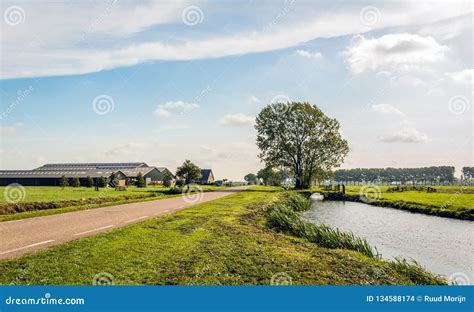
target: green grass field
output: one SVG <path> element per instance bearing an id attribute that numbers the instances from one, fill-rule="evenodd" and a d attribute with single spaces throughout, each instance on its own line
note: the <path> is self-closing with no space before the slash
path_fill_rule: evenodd
<path id="1" fill-rule="evenodd" d="M 434 193 L 411 191 L 387 193 L 388 186 L 380 186 L 380 191 L 381 189 L 380 198 L 395 201 L 403 201 L 411 203 L 416 203 L 436 207 L 445 207 L 454 210 L 465 210 L 474 208 L 474 186 L 468 186 L 464 187 L 456 186 L 447 186 L 433 187 L 438 191 Z M 361 190 L 362 187 L 358 186 L 348 186 L 345 191 L 349 194 L 358 194 Z"/>
<path id="2" fill-rule="evenodd" d="M 368 203 L 373 205 L 396 208 L 414 212 L 440 216 L 445 217 L 474 220 L 474 186 L 435 186 L 436 192 L 416 191 L 392 192 L 387 192 L 389 186 L 378 186 L 374 187 L 360 186 L 346 186 L 346 195 L 342 195 L 337 192 L 331 191 L 328 192 L 322 188 L 318 187 L 313 189 L 313 191 L 325 193 L 326 198 L 334 200 L 340 200 L 361 201 L 361 195 L 367 193 L 369 199 Z"/>
<path id="3" fill-rule="evenodd" d="M 80 187 L 76 188 L 70 187 L 63 188 L 59 187 L 39 187 L 27 186 L 22 189 L 21 201 L 18 202 L 18 205 L 24 206 L 24 211 L 18 212 L 7 209 L 12 205 L 7 202 L 8 194 L 6 187 L 0 187 L 0 218 L 0 222 L 32 217 L 75 211 L 80 210 L 98 208 L 106 206 L 121 204 L 179 196 L 179 194 L 167 194 L 169 188 L 158 186 L 151 186 L 144 188 L 138 188 L 134 186 L 128 187 L 126 191 L 116 191 L 112 188 L 100 188 L 98 192 L 92 188 Z M 209 186 L 202 186 L 203 191 L 211 191 L 224 188 L 223 187 Z M 40 203 L 44 205 L 34 205 Z"/>
<path id="4" fill-rule="evenodd" d="M 303 239 L 279 233 L 266 227 L 263 210 L 266 205 L 274 200 L 278 193 L 275 188 L 258 187 L 190 208 L 168 216 L 157 218 L 99 235 L 74 241 L 39 252 L 12 260 L 0 260 L 0 284 L 57 285 L 92 285 L 95 277 L 105 276 L 112 279 L 115 285 L 267 285 L 272 283 L 291 283 L 299 285 L 326 285 L 339 284 L 374 285 L 383 284 L 408 285 L 416 283 L 417 279 L 398 265 L 365 256 L 355 251 L 322 248 Z"/>
<path id="5" fill-rule="evenodd" d="M 145 188 L 138 188 L 134 186 L 130 186 L 124 191 L 116 191 L 110 188 L 101 188 L 96 192 L 94 188 L 80 187 L 75 188 L 73 187 L 67 187 L 63 188 L 59 187 L 42 187 L 28 186 L 23 188 L 25 191 L 24 202 L 41 202 L 73 200 L 79 200 L 89 198 L 97 198 L 102 197 L 111 198 L 127 196 L 154 195 L 159 195 L 159 193 L 164 193 L 169 190 L 169 188 L 158 186 L 149 186 Z M 0 203 L 6 203 L 5 188 L 7 187 L 0 187 L 0 194 L 3 194 L 0 198 Z M 211 190 L 216 189 L 219 187 L 211 186 L 201 186 L 205 190 Z"/>

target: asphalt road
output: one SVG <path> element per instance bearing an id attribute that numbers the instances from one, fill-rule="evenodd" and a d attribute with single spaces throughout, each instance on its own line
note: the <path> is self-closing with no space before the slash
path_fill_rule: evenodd
<path id="1" fill-rule="evenodd" d="M 243 190 L 247 187 L 234 187 L 222 190 L 200 193 L 189 196 L 184 195 L 179 197 L 143 202 L 126 204 L 46 216 L 0 222 L 0 259 L 13 258 L 66 242 L 122 227 L 148 219 L 176 212 L 200 203 L 211 201 Z"/>

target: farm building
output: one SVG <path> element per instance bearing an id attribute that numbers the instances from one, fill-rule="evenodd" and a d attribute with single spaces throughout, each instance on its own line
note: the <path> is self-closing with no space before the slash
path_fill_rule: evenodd
<path id="1" fill-rule="evenodd" d="M 164 177 L 167 173 L 172 175 L 170 171 L 163 167 L 151 167 L 142 162 L 132 162 L 128 163 L 75 163 L 53 164 L 47 164 L 32 170 L 6 170 L 0 171 L 0 186 L 5 186 L 14 183 L 18 183 L 25 186 L 55 186 L 59 185 L 60 178 L 64 176 L 70 179 L 78 177 L 82 185 L 87 178 L 97 179 L 101 177 L 109 178 L 112 173 L 115 173 L 118 179 L 126 180 L 129 182 L 134 182 L 139 172 L 143 175 L 147 183 L 162 183 Z"/>
<path id="2" fill-rule="evenodd" d="M 213 184 L 215 181 L 214 175 L 211 169 L 201 169 L 201 178 L 196 181 L 196 183 L 201 184 Z"/>

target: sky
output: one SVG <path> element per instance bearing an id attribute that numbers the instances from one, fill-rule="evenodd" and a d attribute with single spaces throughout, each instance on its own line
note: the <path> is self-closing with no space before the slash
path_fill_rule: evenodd
<path id="1" fill-rule="evenodd" d="M 175 170 L 186 158 L 203 168 L 212 168 L 217 179 L 242 180 L 244 175 L 262 168 L 255 142 L 254 119 L 262 108 L 270 103 L 292 101 L 305 101 L 318 106 L 324 113 L 340 122 L 342 135 L 348 140 L 350 151 L 341 168 L 374 167 L 413 167 L 439 165 L 455 165 L 458 174 L 462 166 L 473 166 L 473 6 L 472 2 L 374 1 L 175 1 L 5 1 L 1 1 L 0 60 L 0 169 L 31 169 L 45 163 L 138 161 Z"/>

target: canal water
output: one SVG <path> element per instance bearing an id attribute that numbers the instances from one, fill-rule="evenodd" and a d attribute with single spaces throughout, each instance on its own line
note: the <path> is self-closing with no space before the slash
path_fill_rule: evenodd
<path id="1" fill-rule="evenodd" d="M 474 284 L 474 272 L 473 268 L 474 258 L 473 242 L 474 238 L 474 222 L 419 214 L 396 209 L 374 206 L 357 202 L 339 201 L 327 201 L 313 200 L 311 209 L 301 214 L 304 218 L 316 224 L 324 223 L 332 227 L 345 231 L 349 231 L 365 239 L 381 253 L 383 258 L 389 259 L 397 256 L 401 256 L 407 259 L 412 258 L 432 272 L 453 278 L 460 284 Z"/>

